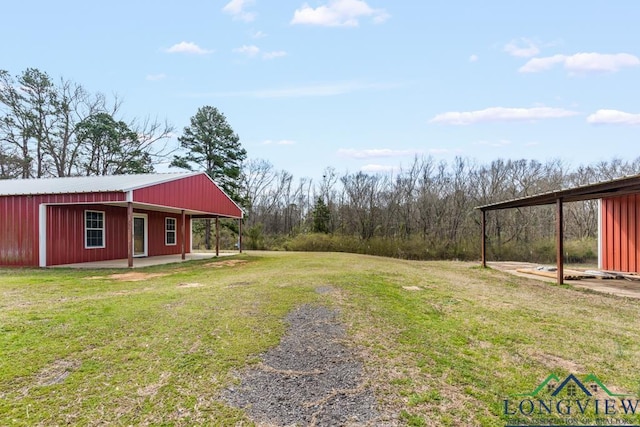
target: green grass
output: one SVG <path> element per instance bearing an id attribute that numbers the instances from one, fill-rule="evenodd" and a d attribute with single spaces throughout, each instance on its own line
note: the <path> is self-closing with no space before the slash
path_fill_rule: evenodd
<path id="1" fill-rule="evenodd" d="M 575 290 L 512 276 L 460 262 L 415 262 L 348 254 L 316 253 L 258 253 L 233 257 L 247 262 L 215 268 L 206 261 L 155 267 L 134 271 L 168 274 L 138 282 L 123 282 L 106 277 L 115 271 L 0 269 L 0 425 L 252 425 L 243 412 L 220 402 L 219 391 L 235 382 L 233 371 L 258 361 L 260 353 L 277 344 L 285 329 L 284 315 L 303 302 L 337 307 L 350 335 L 350 341 L 362 357 L 370 386 L 375 390 L 381 410 L 409 425 L 506 425 L 502 401 L 515 394 L 530 392 L 552 372 L 559 376 L 595 374 L 611 389 L 637 395 L 640 390 L 639 357 L 640 301 Z M 334 292 L 316 293 L 319 286 L 332 286 Z M 405 290 L 406 285 L 419 287 L 418 291 Z"/>

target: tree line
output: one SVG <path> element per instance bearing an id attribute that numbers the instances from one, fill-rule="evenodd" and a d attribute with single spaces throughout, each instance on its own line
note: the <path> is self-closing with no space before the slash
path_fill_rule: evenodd
<path id="1" fill-rule="evenodd" d="M 304 250 L 342 250 L 415 259 L 478 259 L 480 250 L 480 216 L 475 207 L 496 202 L 608 180 L 622 176 L 640 173 L 640 157 L 631 161 L 617 159 L 573 167 L 559 160 L 541 162 L 534 160 L 495 160 L 487 164 L 480 164 L 473 160 L 459 157 L 450 162 L 438 161 L 431 157 L 416 157 L 409 166 L 388 174 L 340 173 L 328 167 L 318 183 L 306 178 L 295 179 L 288 171 L 277 170 L 266 160 L 251 160 L 245 164 L 243 176 L 244 197 L 247 201 L 247 244 L 253 248 Z M 555 207 L 542 206 L 488 212 L 487 229 L 489 256 L 495 259 L 523 259 L 542 262 L 554 260 Z M 597 258 L 598 201 L 566 203 L 565 214 L 566 257 L 571 261 L 592 261 Z"/>

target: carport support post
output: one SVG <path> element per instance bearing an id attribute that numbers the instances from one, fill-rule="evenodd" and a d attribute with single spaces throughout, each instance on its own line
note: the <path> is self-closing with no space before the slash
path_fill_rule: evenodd
<path id="1" fill-rule="evenodd" d="M 563 244 L 563 202 L 561 198 L 558 198 L 556 202 L 557 207 L 556 224 L 556 247 L 557 251 L 556 255 L 557 261 L 557 283 L 561 285 L 563 282 L 564 277 L 563 268 L 563 255 L 564 251 Z"/>
<path id="2" fill-rule="evenodd" d="M 127 202 L 127 246 L 128 266 L 129 268 L 133 267 L 133 202 Z"/>
<path id="3" fill-rule="evenodd" d="M 219 217 L 217 217 L 216 216 L 215 221 L 216 242 L 215 245 L 216 257 L 220 256 L 219 255 L 220 245 L 220 241 L 219 222 Z"/>
<path id="4" fill-rule="evenodd" d="M 184 260 L 186 259 L 186 217 L 185 210 L 181 210 L 181 259 Z"/>
<path id="5" fill-rule="evenodd" d="M 483 209 L 481 212 L 481 227 L 482 231 L 481 246 L 481 251 L 482 267 L 486 269 L 486 217 L 486 213 Z"/>
<path id="6" fill-rule="evenodd" d="M 239 218 L 239 238 L 238 243 L 239 249 L 239 253 L 242 253 L 242 223 L 243 219 L 241 218 Z"/>

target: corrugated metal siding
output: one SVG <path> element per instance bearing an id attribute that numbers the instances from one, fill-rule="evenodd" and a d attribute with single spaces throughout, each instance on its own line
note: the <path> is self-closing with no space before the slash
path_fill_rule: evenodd
<path id="1" fill-rule="evenodd" d="M 629 272 L 640 272 L 640 258 L 638 252 L 640 245 L 640 227 L 636 224 L 640 218 L 640 195 L 630 195 L 614 198 L 603 199 L 601 204 L 602 232 L 602 267 L 606 270 Z"/>
<path id="2" fill-rule="evenodd" d="M 37 238 L 38 226 L 37 203 L 34 210 L 33 200 L 25 197 L 11 197 L 0 197 L 0 265 L 17 266 L 37 265 L 38 257 L 38 243 Z"/>
<path id="3" fill-rule="evenodd" d="M 100 205 L 65 205 L 63 206 L 49 206 L 47 210 L 48 217 L 47 236 L 47 265 L 53 265 L 98 261 L 127 258 L 127 237 L 126 208 Z M 105 214 L 104 218 L 105 234 L 105 247 L 86 249 L 85 245 L 84 214 L 85 210 L 103 211 Z"/>
<path id="4" fill-rule="evenodd" d="M 134 201 L 144 203 L 174 207 L 180 209 L 201 211 L 226 216 L 240 218 L 242 213 L 239 208 L 214 184 L 209 179 L 206 175 L 202 174 L 136 190 L 134 190 Z"/>
<path id="5" fill-rule="evenodd" d="M 181 233 L 181 215 L 172 214 L 160 212 L 146 211 L 140 211 L 148 214 L 148 253 L 149 256 L 157 256 L 164 255 L 181 254 L 182 250 L 181 244 L 182 240 Z M 176 236 L 177 240 L 176 245 L 165 245 L 165 217 L 176 218 Z M 187 216 L 185 227 L 185 232 L 186 236 L 185 243 L 185 249 L 187 253 L 190 252 L 190 243 L 189 239 L 190 233 L 190 225 L 189 216 Z"/>
<path id="6" fill-rule="evenodd" d="M 43 203 L 86 203 L 112 201 L 122 201 L 126 198 L 124 193 L 90 193 L 88 194 L 66 194 L 27 196 L 0 196 L 0 265 L 7 266 L 39 266 L 39 205 Z"/>
<path id="7" fill-rule="evenodd" d="M 127 257 L 127 235 L 126 208 L 100 205 L 48 206 L 47 265 L 56 265 L 117 259 L 123 259 Z M 180 227 L 181 216 L 167 213 L 135 209 L 133 213 L 140 213 L 147 214 L 148 222 L 148 256 L 180 254 L 182 249 Z M 86 249 L 84 238 L 84 214 L 85 210 L 105 211 L 105 248 L 98 248 Z M 177 245 L 165 245 L 165 217 L 171 217 L 177 219 Z M 189 252 L 190 244 L 189 237 L 190 233 L 189 219 L 187 215 L 185 252 Z"/>

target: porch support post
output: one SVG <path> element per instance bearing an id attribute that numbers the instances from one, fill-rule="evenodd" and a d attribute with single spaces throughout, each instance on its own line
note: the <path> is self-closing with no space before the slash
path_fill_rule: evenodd
<path id="1" fill-rule="evenodd" d="M 564 251 L 563 244 L 564 239 L 563 236 L 563 202 L 561 198 L 558 198 L 556 202 L 557 209 L 556 218 L 556 247 L 557 251 L 556 255 L 557 261 L 557 284 L 563 284 L 564 277 L 563 266 L 563 255 Z"/>
<path id="2" fill-rule="evenodd" d="M 243 219 L 241 218 L 239 218 L 239 253 L 242 253 L 242 223 Z"/>
<path id="3" fill-rule="evenodd" d="M 215 217 L 215 233 L 216 237 L 215 248 L 216 257 L 220 256 L 219 255 L 220 247 L 220 238 L 219 221 L 219 217 Z"/>
<path id="4" fill-rule="evenodd" d="M 482 231 L 481 244 L 481 251 L 482 267 L 486 269 L 486 217 L 486 213 L 483 209 L 481 212 L 482 219 L 481 217 L 481 227 Z"/>
<path id="5" fill-rule="evenodd" d="M 128 265 L 129 268 L 133 267 L 133 202 L 127 202 L 127 243 Z"/>
<path id="6" fill-rule="evenodd" d="M 181 259 L 184 260 L 186 259 L 186 217 L 185 210 L 181 210 Z"/>

